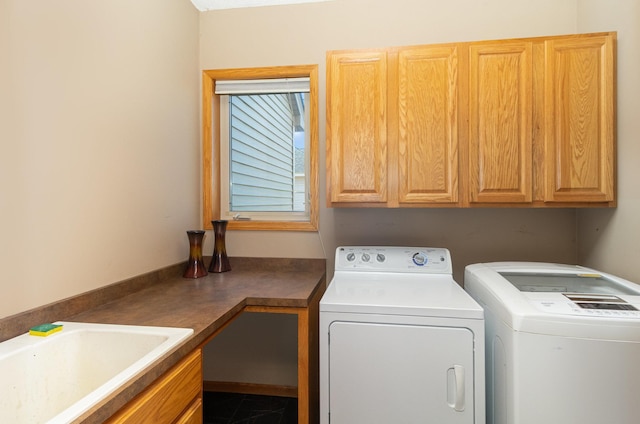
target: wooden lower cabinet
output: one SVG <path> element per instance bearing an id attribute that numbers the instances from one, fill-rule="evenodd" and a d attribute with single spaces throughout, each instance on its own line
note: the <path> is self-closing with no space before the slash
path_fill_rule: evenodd
<path id="1" fill-rule="evenodd" d="M 107 424 L 202 424 L 202 358 L 201 349 L 197 349 L 177 364 L 108 420 Z"/>

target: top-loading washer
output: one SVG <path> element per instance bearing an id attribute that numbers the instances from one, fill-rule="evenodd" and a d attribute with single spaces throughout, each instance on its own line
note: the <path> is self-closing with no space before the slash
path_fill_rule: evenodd
<path id="1" fill-rule="evenodd" d="M 465 270 L 464 288 L 485 308 L 487 387 L 487 422 L 491 424 L 599 424 L 603 423 L 634 424 L 640 421 L 640 286 L 612 275 L 580 266 L 544 263 L 518 262 L 498 262 L 468 265 Z"/>
<path id="2" fill-rule="evenodd" d="M 481 424 L 485 423 L 484 376 L 484 325 L 483 310 L 453 279 L 450 252 L 441 248 L 390 247 L 339 247 L 336 251 L 334 276 L 320 302 L 320 407 L 322 424 L 406 424 L 423 423 L 446 424 Z"/>

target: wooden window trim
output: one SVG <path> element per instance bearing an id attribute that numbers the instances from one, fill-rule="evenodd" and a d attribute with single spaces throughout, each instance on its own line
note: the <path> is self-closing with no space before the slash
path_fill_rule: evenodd
<path id="1" fill-rule="evenodd" d="M 255 68 L 244 68 L 217 70 L 203 70 L 202 132 L 203 224 L 205 229 L 212 229 L 211 221 L 220 217 L 221 206 L 220 197 L 220 134 L 217 130 L 220 126 L 220 105 L 219 96 L 214 94 L 215 80 L 230 80 L 299 77 L 310 77 L 309 106 L 309 202 L 310 212 L 309 221 L 229 221 L 227 228 L 233 230 L 274 230 L 297 231 L 318 231 L 318 225 L 319 204 L 318 197 L 319 186 L 318 177 L 319 134 L 318 129 L 318 65 L 298 65 L 290 66 Z"/>

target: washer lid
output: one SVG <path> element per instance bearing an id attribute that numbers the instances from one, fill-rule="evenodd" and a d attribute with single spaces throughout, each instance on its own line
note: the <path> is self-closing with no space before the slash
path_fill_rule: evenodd
<path id="1" fill-rule="evenodd" d="M 551 335 L 591 338 L 607 338 L 611 340 L 640 340 L 640 286 L 615 276 L 580 266 L 544 263 L 509 262 L 468 265 L 465 269 L 465 288 L 486 310 L 515 331 Z"/>
<path id="2" fill-rule="evenodd" d="M 424 275 L 362 272 L 354 273 L 336 273 L 320 303 L 320 311 L 411 316 L 484 319 L 484 314 L 482 309 L 453 279 L 450 275 Z"/>
<path id="3" fill-rule="evenodd" d="M 633 289 L 624 284 L 620 281 L 598 272 L 584 269 L 569 273 L 553 272 L 552 270 L 542 271 L 529 271 L 499 270 L 498 273 L 521 292 L 546 292 L 577 293 L 597 295 L 639 295 L 638 288 Z"/>

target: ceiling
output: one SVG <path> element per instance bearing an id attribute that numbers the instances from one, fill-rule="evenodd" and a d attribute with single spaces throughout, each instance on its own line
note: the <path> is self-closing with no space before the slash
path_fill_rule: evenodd
<path id="1" fill-rule="evenodd" d="M 328 1 L 332 0 L 191 0 L 194 5 L 198 10 L 203 11 L 225 9 L 241 8 L 267 6 L 306 3 Z"/>

